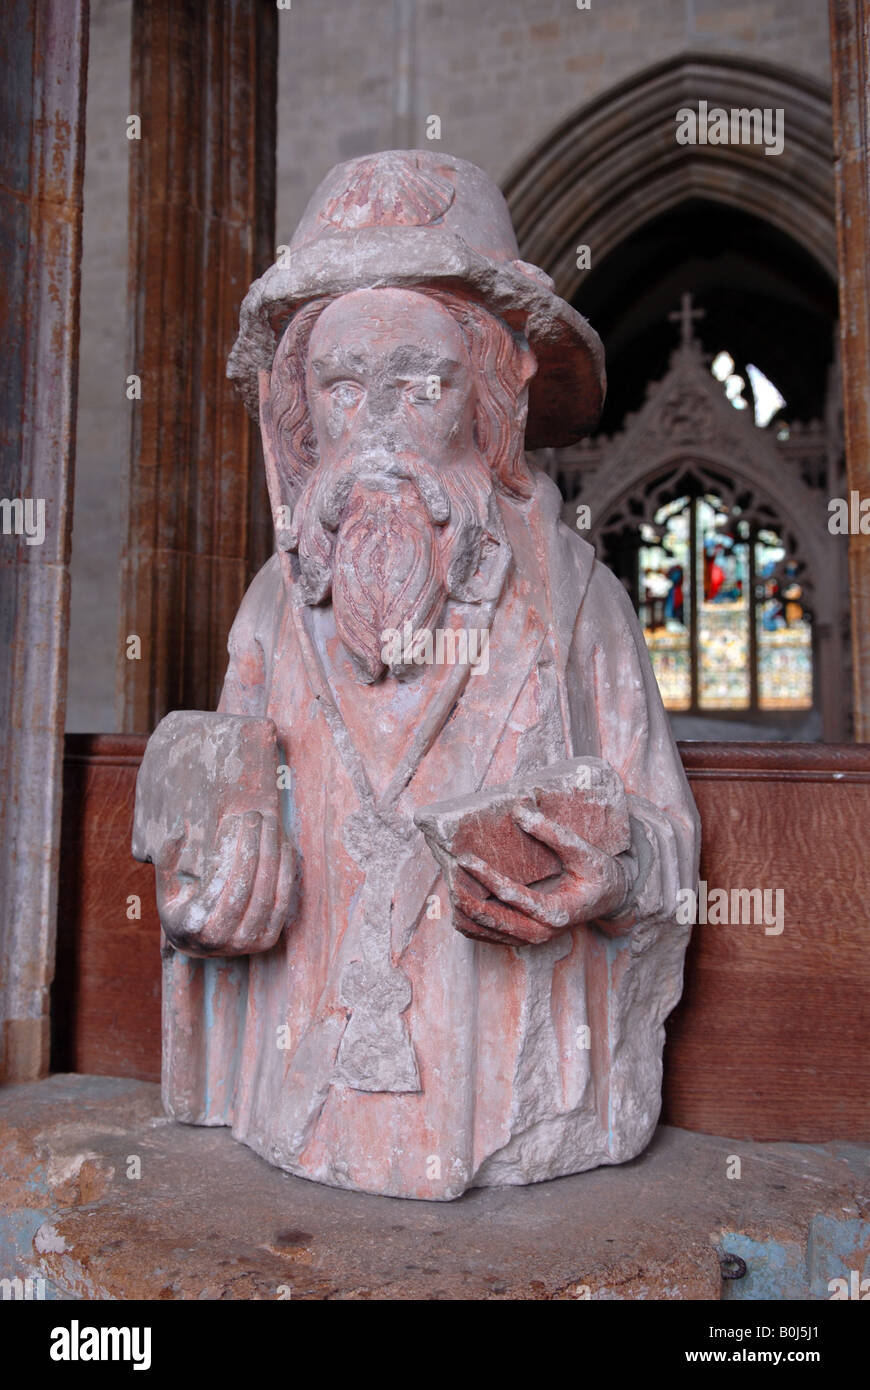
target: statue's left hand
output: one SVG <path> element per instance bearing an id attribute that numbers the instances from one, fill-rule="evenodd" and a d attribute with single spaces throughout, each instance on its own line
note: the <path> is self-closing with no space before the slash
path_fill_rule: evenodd
<path id="1" fill-rule="evenodd" d="M 521 829 L 553 850 L 560 860 L 562 871 L 551 888 L 544 889 L 525 886 L 497 871 L 475 854 L 460 854 L 454 862 L 492 897 L 482 898 L 459 872 L 451 875 L 450 893 L 456 905 L 468 920 L 465 933 L 507 944 L 531 944 L 543 942 L 578 924 L 594 922 L 606 931 L 608 917 L 618 921 L 630 902 L 638 870 L 638 860 L 631 850 L 613 857 L 540 813 L 530 801 L 519 799 L 512 808 L 513 819 Z"/>

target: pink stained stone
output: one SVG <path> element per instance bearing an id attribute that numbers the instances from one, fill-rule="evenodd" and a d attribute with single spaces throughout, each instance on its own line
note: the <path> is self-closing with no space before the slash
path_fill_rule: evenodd
<path id="1" fill-rule="evenodd" d="M 562 442 L 597 409 L 603 377 L 599 341 L 540 273 L 520 262 L 502 197 L 481 170 L 432 152 L 390 152 L 338 167 L 317 191 L 287 260 L 250 289 L 230 367 L 259 415 L 279 550 L 251 584 L 229 636 L 230 660 L 218 714 L 169 715 L 149 744 L 137 794 L 135 854 L 155 860 L 164 936 L 164 1100 L 169 1113 L 189 1123 L 223 1125 L 273 1164 L 320 1182 L 393 1196 L 450 1200 L 470 1187 L 532 1182 L 634 1157 L 651 1138 L 659 1112 L 664 1018 L 679 998 L 689 928 L 676 919 L 677 890 L 697 881 L 698 820 L 629 597 L 584 540 L 561 523 L 558 489 L 525 458 L 522 433 L 533 408 L 537 435 Z"/>

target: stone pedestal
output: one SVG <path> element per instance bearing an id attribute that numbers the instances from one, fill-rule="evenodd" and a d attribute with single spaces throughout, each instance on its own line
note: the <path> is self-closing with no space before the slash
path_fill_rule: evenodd
<path id="1" fill-rule="evenodd" d="M 91 1299 L 338 1299 L 440 1300 L 829 1299 L 829 1280 L 870 1273 L 870 1208 L 866 1194 L 868 1145 L 754 1144 L 661 1127 L 648 1151 L 631 1163 L 526 1187 L 474 1190 L 450 1204 L 375 1197 L 329 1188 L 284 1174 L 233 1141 L 227 1130 L 182 1126 L 164 1117 L 156 1085 L 113 1078 L 62 1075 L 8 1088 L 0 1096 L 0 1277 L 46 1279 L 46 1296 Z M 740 1256 L 747 1268 L 742 1278 L 722 1279 L 720 1252 Z"/>

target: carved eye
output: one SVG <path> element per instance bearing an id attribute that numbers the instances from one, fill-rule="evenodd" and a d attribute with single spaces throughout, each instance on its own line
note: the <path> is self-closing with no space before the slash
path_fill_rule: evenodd
<path id="1" fill-rule="evenodd" d="M 405 395 L 409 403 L 416 405 L 432 405 L 440 399 L 442 386 L 441 380 L 438 376 L 430 375 L 423 379 L 409 383 L 405 389 Z"/>
<path id="2" fill-rule="evenodd" d="M 330 396 L 341 408 L 349 408 L 355 406 L 362 397 L 362 388 L 356 384 L 348 381 L 341 381 L 334 384 L 330 390 Z"/>

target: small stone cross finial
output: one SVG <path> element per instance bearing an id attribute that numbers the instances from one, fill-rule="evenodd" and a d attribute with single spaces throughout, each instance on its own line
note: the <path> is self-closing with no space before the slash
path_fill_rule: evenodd
<path id="1" fill-rule="evenodd" d="M 690 292 L 684 292 L 681 297 L 681 307 L 679 311 L 671 312 L 668 316 L 670 321 L 679 322 L 681 327 L 681 347 L 689 346 L 692 341 L 692 321 L 706 317 L 704 309 L 692 309 L 692 296 Z"/>

